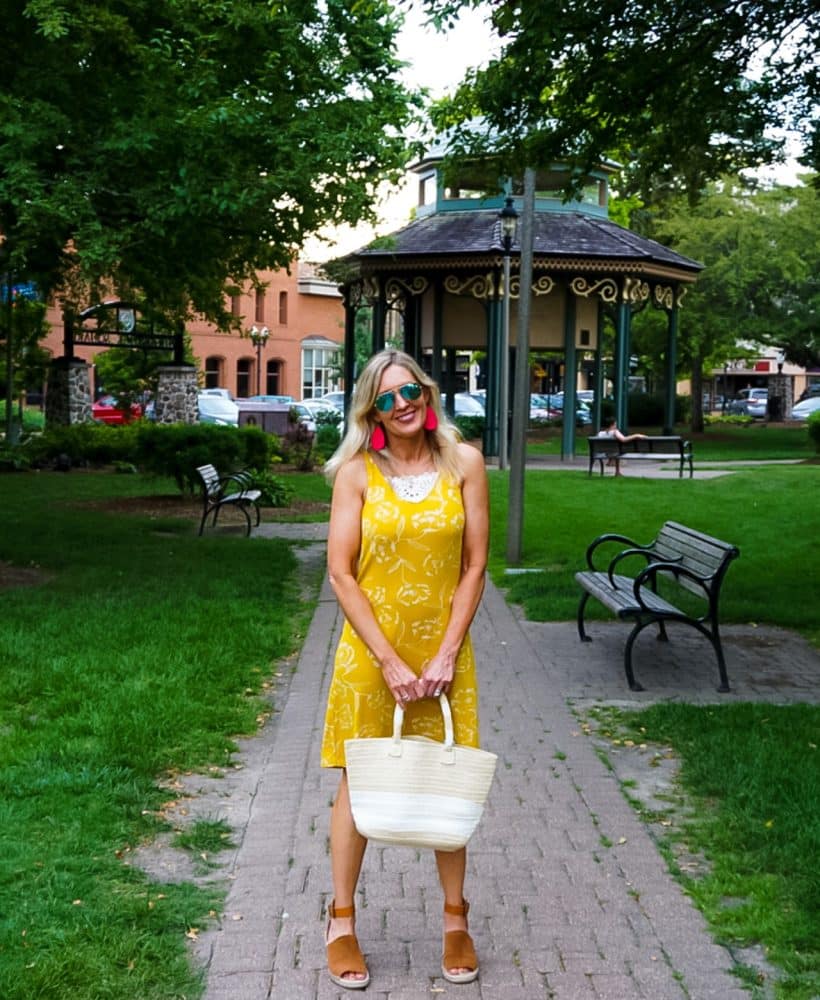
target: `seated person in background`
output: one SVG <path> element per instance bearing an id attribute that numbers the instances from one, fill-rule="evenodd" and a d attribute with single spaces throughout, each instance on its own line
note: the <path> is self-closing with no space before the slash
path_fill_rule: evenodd
<path id="1" fill-rule="evenodd" d="M 647 435 L 640 433 L 625 435 L 618 429 L 615 417 L 613 417 L 605 421 L 604 425 L 601 430 L 599 436 L 604 437 L 611 438 L 623 443 L 648 437 Z M 616 476 L 622 475 L 620 468 L 620 457 L 614 456 L 608 460 L 607 465 L 614 465 Z"/>

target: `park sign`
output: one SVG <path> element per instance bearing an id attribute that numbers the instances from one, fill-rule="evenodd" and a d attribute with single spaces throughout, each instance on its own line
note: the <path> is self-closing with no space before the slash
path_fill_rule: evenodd
<path id="1" fill-rule="evenodd" d="M 72 356 L 74 345 L 133 348 L 174 352 L 175 356 L 181 347 L 181 336 L 176 333 L 155 329 L 153 319 L 147 317 L 133 304 L 117 300 L 98 304 L 83 311 L 75 317 L 66 317 L 65 332 L 65 350 L 67 356 Z"/>
<path id="2" fill-rule="evenodd" d="M 39 300 L 40 296 L 35 282 L 24 282 L 22 283 L 13 283 L 10 285 L 7 283 L 0 285 L 0 298 L 7 302 L 10 290 L 12 301 L 22 299 L 33 301 Z"/>

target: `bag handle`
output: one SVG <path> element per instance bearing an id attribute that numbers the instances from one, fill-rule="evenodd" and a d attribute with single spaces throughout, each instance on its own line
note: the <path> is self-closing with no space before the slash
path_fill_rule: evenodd
<path id="1" fill-rule="evenodd" d="M 438 698 L 444 722 L 445 739 L 443 745 L 443 749 L 451 749 L 454 744 L 454 729 L 451 709 L 446 694 L 442 693 Z M 396 749 L 400 743 L 404 716 L 404 710 L 400 704 L 396 703 L 393 722 L 393 741 Z"/>

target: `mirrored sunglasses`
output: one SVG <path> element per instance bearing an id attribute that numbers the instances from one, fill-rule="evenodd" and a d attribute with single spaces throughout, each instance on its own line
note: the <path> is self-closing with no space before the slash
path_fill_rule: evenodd
<path id="1" fill-rule="evenodd" d="M 415 382 L 408 382 L 396 388 L 383 392 L 376 396 L 375 401 L 375 408 L 382 413 L 388 413 L 393 409 L 396 392 L 407 402 L 415 402 L 420 398 L 423 390 L 421 385 Z"/>

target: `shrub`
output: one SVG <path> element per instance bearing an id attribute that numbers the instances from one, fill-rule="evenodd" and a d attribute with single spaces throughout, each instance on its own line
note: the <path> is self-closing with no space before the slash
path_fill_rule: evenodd
<path id="1" fill-rule="evenodd" d="M 212 424 L 181 424 L 161 425 L 145 423 L 139 426 L 136 464 L 151 474 L 173 477 L 181 491 L 195 492 L 200 484 L 196 471 L 197 466 L 213 464 L 222 476 L 242 468 L 267 469 L 279 440 L 256 427 L 237 428 Z"/>
<path id="2" fill-rule="evenodd" d="M 280 444 L 282 459 L 301 471 L 311 471 L 316 463 L 313 449 L 315 440 L 315 434 L 309 430 L 301 421 L 291 422 L 290 428 Z"/>
<path id="3" fill-rule="evenodd" d="M 324 461 L 334 453 L 340 442 L 341 438 L 339 429 L 336 424 L 324 423 L 318 423 L 314 447 L 318 458 Z"/>
<path id="4" fill-rule="evenodd" d="M 264 506 L 277 507 L 285 507 L 289 505 L 294 493 L 294 489 L 292 485 L 282 478 L 266 470 L 264 471 L 253 471 L 253 486 L 261 491 L 260 504 Z"/>
<path id="5" fill-rule="evenodd" d="M 52 427 L 40 435 L 33 436 L 24 447 L 25 455 L 32 465 L 39 466 L 56 461 L 77 466 L 98 466 L 112 464 L 116 462 L 134 463 L 137 451 L 137 424 L 114 426 L 92 422 L 73 425 Z"/>
<path id="6" fill-rule="evenodd" d="M 815 446 L 816 450 L 820 455 L 820 410 L 816 410 L 809 415 L 807 423 L 807 428 L 809 436 Z"/>
<path id="7" fill-rule="evenodd" d="M 484 417 L 478 416 L 457 416 L 454 421 L 463 438 L 468 441 L 483 438 L 486 422 Z"/>

